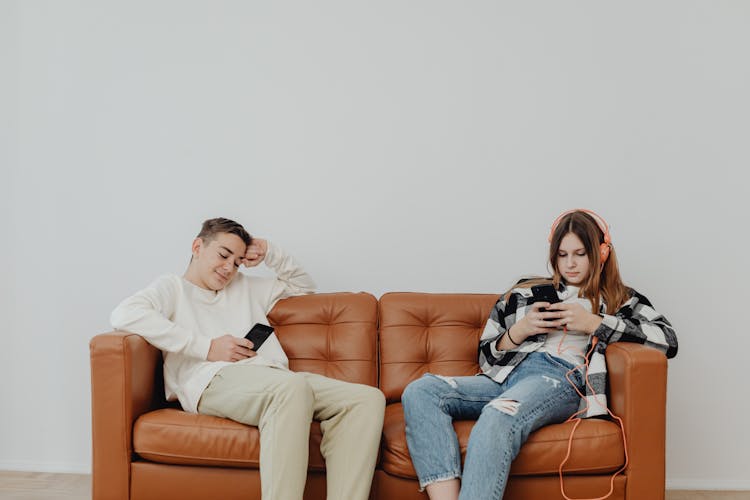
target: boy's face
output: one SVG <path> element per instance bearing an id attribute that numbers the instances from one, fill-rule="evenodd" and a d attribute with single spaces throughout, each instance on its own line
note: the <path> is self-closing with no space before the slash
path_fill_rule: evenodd
<path id="1" fill-rule="evenodd" d="M 235 276 L 244 259 L 246 251 L 246 245 L 240 237 L 230 233 L 220 233 L 206 243 L 202 238 L 196 238 L 192 245 L 193 257 L 190 267 L 194 268 L 192 274 L 194 284 L 209 290 L 218 291 L 226 287 Z"/>

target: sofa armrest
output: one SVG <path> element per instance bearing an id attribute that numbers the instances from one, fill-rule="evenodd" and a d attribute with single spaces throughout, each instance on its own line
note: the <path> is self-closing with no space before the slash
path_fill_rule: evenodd
<path id="1" fill-rule="evenodd" d="M 155 386 L 155 381 L 161 378 L 156 375 L 161 366 L 161 352 L 146 342 L 140 335 L 124 332 L 114 332 L 95 336 L 90 343 L 92 413 L 92 497 L 97 500 L 104 499 L 129 499 L 130 465 L 133 453 L 132 432 L 134 421 L 142 414 L 152 409 L 160 394 L 161 389 Z"/>
<path id="2" fill-rule="evenodd" d="M 627 477 L 627 499 L 631 500 L 647 498 L 657 500 L 664 499 L 665 481 L 666 398 L 667 380 L 667 360 L 662 352 L 639 344 L 619 342 L 608 346 L 606 352 L 610 390 L 610 403 L 612 411 L 623 420 L 627 440 L 628 466 L 624 473 Z"/>

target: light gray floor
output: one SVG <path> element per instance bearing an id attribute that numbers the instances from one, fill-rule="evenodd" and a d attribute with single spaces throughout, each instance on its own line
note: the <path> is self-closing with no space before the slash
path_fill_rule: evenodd
<path id="1" fill-rule="evenodd" d="M 750 491 L 698 491 L 676 490 L 668 490 L 666 493 L 666 500 L 750 500 Z"/>
<path id="2" fill-rule="evenodd" d="M 91 496 L 90 475 L 76 474 L 60 474 L 37 472 L 10 472 L 0 471 L 0 500 L 90 500 Z M 666 500 L 750 500 L 750 491 L 735 492 L 725 491 L 695 491 L 669 490 L 666 495 Z"/>
<path id="3" fill-rule="evenodd" d="M 91 500 L 91 475 L 79 474 L 60 474 L 37 472 L 10 472 L 0 471 L 0 500 Z"/>

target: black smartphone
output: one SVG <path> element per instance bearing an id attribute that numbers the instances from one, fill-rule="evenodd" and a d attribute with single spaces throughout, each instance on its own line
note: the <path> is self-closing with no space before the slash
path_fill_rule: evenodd
<path id="1" fill-rule="evenodd" d="M 258 323 L 257 322 L 245 336 L 245 338 L 253 342 L 254 346 L 251 350 L 257 351 L 269 336 L 274 332 L 274 328 L 270 326 Z"/>
<path id="2" fill-rule="evenodd" d="M 532 292 L 534 299 L 532 303 L 537 302 L 547 302 L 551 304 L 561 302 L 554 287 L 552 284 L 545 284 L 543 285 L 535 285 L 531 287 Z M 555 321 L 557 318 L 548 318 L 544 321 Z M 541 308 L 539 312 L 546 312 L 546 308 Z"/>

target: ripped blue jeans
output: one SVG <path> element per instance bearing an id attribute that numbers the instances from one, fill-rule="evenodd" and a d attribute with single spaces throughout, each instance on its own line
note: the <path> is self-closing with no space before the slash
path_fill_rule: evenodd
<path id="1" fill-rule="evenodd" d="M 504 493 L 512 461 L 531 432 L 547 424 L 563 422 L 578 410 L 580 398 L 564 375 L 574 366 L 561 359 L 542 352 L 533 352 L 514 368 L 504 382 L 498 383 L 486 376 L 444 377 L 428 374 L 408 385 L 402 396 L 406 425 L 406 437 L 409 450 L 421 488 L 438 481 L 461 478 L 460 500 L 500 500 Z M 451 422 L 455 420 L 476 419 L 469 441 L 462 475 L 459 443 Z M 583 375 L 578 370 L 569 376 L 582 391 Z"/>

